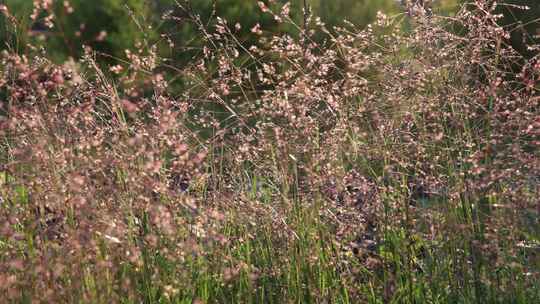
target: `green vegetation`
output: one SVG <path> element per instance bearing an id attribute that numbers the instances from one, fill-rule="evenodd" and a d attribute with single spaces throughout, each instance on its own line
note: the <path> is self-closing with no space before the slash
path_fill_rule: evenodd
<path id="1" fill-rule="evenodd" d="M 447 1 L 439 2 L 451 19 L 418 7 L 400 14 L 394 1 L 310 1 L 314 15 L 302 14 L 300 2 L 266 1 L 199 1 L 108 1 L 30 2 L 12 0 L 0 8 L 4 15 L 2 33 L 6 46 L 0 60 L 0 302 L 13 303 L 533 303 L 540 298 L 540 110 L 538 60 L 515 46 L 502 21 L 493 16 L 503 8 L 483 0 L 458 11 Z M 31 16 L 34 6 L 40 5 L 35 21 L 52 23 L 52 31 L 29 34 Z M 95 24 L 76 34 L 90 14 Z M 361 25 L 339 24 L 344 15 Z M 329 25 L 319 23 L 315 14 L 320 14 Z M 375 13 L 381 8 L 394 15 Z"/>
<path id="2" fill-rule="evenodd" d="M 44 10 L 39 10 L 34 19 L 30 17 L 35 9 L 33 1 L 6 0 L 5 3 L 19 23 L 15 30 L 8 20 L 3 19 L 0 28 L 0 40 L 4 42 L 1 48 L 14 47 L 20 52 L 27 52 L 29 42 L 37 46 L 42 45 L 48 50 L 47 54 L 58 62 L 62 62 L 69 57 L 78 58 L 83 54 L 82 45 L 89 46 L 107 55 L 125 59 L 124 50 L 133 48 L 137 42 L 146 41 L 150 43 L 167 43 L 160 34 L 165 33 L 176 46 L 175 51 L 185 52 L 181 47 L 187 47 L 189 42 L 200 38 L 198 29 L 189 22 L 184 10 L 179 8 L 177 4 L 182 4 L 198 13 L 204 22 L 210 21 L 217 15 L 234 24 L 238 22 L 244 26 L 241 37 L 246 38 L 250 28 L 259 22 L 266 30 L 275 31 L 280 30 L 272 19 L 259 13 L 256 1 L 220 0 L 201 0 L 192 2 L 169 0 L 148 1 L 142 0 L 108 0 L 86 1 L 82 0 L 54 1 Z M 393 0 L 361 1 L 342 0 L 329 2 L 311 0 L 307 2 L 314 13 L 332 25 L 340 24 L 345 18 L 362 27 L 373 20 L 378 10 L 396 12 L 396 6 Z M 301 11 L 302 1 L 293 1 L 290 7 L 298 24 L 303 17 Z M 47 19 L 51 14 L 55 16 L 54 27 L 48 28 Z M 163 15 L 168 15 L 172 12 L 177 14 L 174 20 L 161 19 Z M 107 56 L 98 60 L 112 61 Z M 184 55 L 178 59 L 189 60 Z"/>

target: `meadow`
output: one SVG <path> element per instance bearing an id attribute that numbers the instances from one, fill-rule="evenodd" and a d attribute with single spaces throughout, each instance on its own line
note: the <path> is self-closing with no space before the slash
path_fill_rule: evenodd
<path id="1" fill-rule="evenodd" d="M 493 1 L 477 0 L 444 17 L 418 6 L 393 15 L 378 14 L 375 22 L 363 28 L 350 25 L 331 28 L 307 10 L 296 12 L 287 4 L 257 2 L 261 14 L 289 31 L 268 30 L 257 23 L 246 32 L 241 25 L 217 16 L 205 21 L 191 6 L 179 2 L 177 11 L 162 16 L 165 20 L 187 22 L 199 33 L 187 60 L 181 64 L 166 57 L 175 46 L 167 36 L 142 36 L 135 47 L 125 50 L 125 57 L 99 61 L 104 55 L 85 45 L 81 57 L 58 63 L 49 56 L 53 50 L 28 45 L 23 53 L 17 48 L 5 48 L 0 57 L 0 303 L 533 303 L 540 300 L 540 62 L 537 56 L 524 56 L 512 47 L 508 30 L 497 22 L 501 18 Z M 16 30 L 20 23 L 8 6 L 0 5 L 0 11 Z M 141 33 L 151 29 L 138 22 Z M 47 11 L 47 0 L 39 9 Z"/>

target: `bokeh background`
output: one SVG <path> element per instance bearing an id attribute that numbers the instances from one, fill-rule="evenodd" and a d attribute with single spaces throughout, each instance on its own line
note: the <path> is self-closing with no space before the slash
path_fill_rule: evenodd
<path id="1" fill-rule="evenodd" d="M 26 51 L 28 42 L 43 46 L 55 60 L 63 61 L 70 57 L 77 58 L 82 54 L 82 45 L 87 45 L 100 52 L 122 58 L 125 50 L 133 47 L 137 42 L 146 39 L 150 44 L 163 40 L 162 33 L 167 33 L 178 49 L 172 51 L 177 54 L 184 53 L 182 47 L 189 45 L 199 34 L 190 22 L 182 19 L 185 14 L 178 6 L 176 0 L 82 0 L 54 1 L 51 10 L 55 16 L 54 28 L 48 28 L 46 21 L 49 12 L 40 11 L 35 21 L 31 19 L 35 1 L 27 0 L 2 0 L 19 24 L 15 30 L 3 15 L 0 24 L 0 48 L 16 48 L 22 52 Z M 391 14 L 396 14 L 402 11 L 399 0 L 306 0 L 313 13 L 330 26 L 343 24 L 345 19 L 356 25 L 362 27 L 373 21 L 378 10 Z M 257 6 L 257 0 L 196 0 L 191 2 L 192 9 L 205 21 L 216 15 L 222 17 L 232 23 L 240 23 L 244 32 L 248 31 L 257 22 L 266 30 L 294 31 L 292 28 L 281 28 L 268 16 L 263 16 Z M 442 0 L 435 3 L 437 9 L 444 12 L 451 12 L 457 7 L 456 0 Z M 297 22 L 301 23 L 303 18 L 299 7 L 303 6 L 304 0 L 292 0 L 291 11 Z M 163 15 L 175 16 L 175 20 L 163 20 Z M 284 3 L 288 1 L 281 0 L 275 2 Z"/>
<path id="2" fill-rule="evenodd" d="M 178 3 L 190 2 L 190 9 L 201 17 L 202 22 L 211 22 L 215 16 L 221 16 L 232 24 L 238 23 L 243 25 L 238 37 L 247 37 L 250 29 L 258 22 L 265 31 L 287 31 L 294 34 L 295 30 L 292 26 L 286 28 L 277 24 L 269 15 L 262 14 L 255 0 L 198 0 L 194 1 L 176 0 L 63 0 L 50 1 L 36 0 L 0 0 L 17 22 L 17 26 L 13 26 L 6 14 L 0 14 L 0 49 L 16 49 L 21 53 L 29 53 L 29 45 L 45 48 L 50 59 L 59 62 L 63 62 L 71 57 L 77 59 L 83 54 L 83 46 L 88 46 L 102 55 L 97 59 L 101 62 L 113 62 L 118 59 L 126 59 L 125 50 L 142 47 L 136 43 L 175 45 L 170 48 L 159 48 L 161 52 L 168 50 L 163 56 L 178 61 L 185 61 L 191 58 L 200 35 L 193 23 L 188 20 L 186 12 L 178 7 Z M 378 10 L 391 15 L 403 13 L 403 3 L 411 0 L 306 0 L 314 15 L 319 17 L 330 27 L 342 25 L 346 20 L 362 28 L 373 21 Z M 535 55 L 525 45 L 538 42 L 540 10 L 540 0 L 500 0 L 511 5 L 500 9 L 504 16 L 501 22 L 512 29 L 511 44 L 521 52 L 529 56 Z M 440 14 L 451 15 L 466 1 L 462 0 L 422 0 Z M 279 0 L 273 1 L 277 6 L 290 1 L 293 19 L 301 25 L 303 17 L 301 10 L 305 0 Z M 31 18 L 35 5 L 41 3 L 52 2 L 49 10 L 40 10 Z M 47 24 L 47 18 L 54 13 L 54 25 L 51 29 Z M 527 6 L 529 10 L 524 10 L 520 7 Z"/>

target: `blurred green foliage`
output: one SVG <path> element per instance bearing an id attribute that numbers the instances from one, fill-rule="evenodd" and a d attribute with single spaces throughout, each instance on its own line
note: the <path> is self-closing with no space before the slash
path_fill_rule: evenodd
<path id="1" fill-rule="evenodd" d="M 69 57 L 78 58 L 81 54 L 83 45 L 91 46 L 97 50 L 116 56 L 120 55 L 124 49 L 133 47 L 134 43 L 145 36 L 155 34 L 155 32 L 142 30 L 139 20 L 158 17 L 153 15 L 146 1 L 138 0 L 99 0 L 87 1 L 83 0 L 55 1 L 49 11 L 41 10 L 36 21 L 30 19 L 34 5 L 32 1 L 22 0 L 6 0 L 5 4 L 8 8 L 10 13 L 17 22 L 16 27 L 7 18 L 3 18 L 0 28 L 0 38 L 2 42 L 2 48 L 14 48 L 20 52 L 27 52 L 29 41 L 34 45 L 42 46 L 47 49 L 47 54 L 57 61 L 62 61 Z M 45 23 L 45 18 L 54 13 L 54 27 L 48 28 Z M 68 7 L 63 3 L 69 3 Z"/>
<path id="2" fill-rule="evenodd" d="M 69 57 L 78 58 L 82 53 L 82 45 L 90 46 L 95 50 L 116 57 L 124 57 L 124 49 L 133 49 L 137 41 L 155 43 L 163 40 L 159 33 L 166 33 L 173 37 L 175 46 L 184 46 L 200 36 L 195 26 L 186 20 L 186 11 L 178 7 L 178 3 L 185 4 L 184 0 L 157 0 L 153 1 L 141 0 L 83 0 L 55 1 L 50 11 L 42 11 L 35 22 L 30 19 L 34 6 L 33 1 L 25 0 L 3 0 L 18 25 L 14 27 L 6 16 L 0 17 L 0 38 L 1 48 L 12 48 L 23 53 L 28 52 L 28 42 L 46 48 L 47 54 L 57 61 L 64 61 Z M 294 26 L 284 27 L 277 24 L 270 15 L 262 14 L 256 1 L 236 0 L 199 0 L 190 2 L 192 11 L 200 16 L 202 21 L 206 22 L 215 16 L 221 16 L 232 25 L 238 22 L 243 26 L 239 34 L 245 36 L 255 24 L 260 23 L 263 29 L 271 31 L 294 31 Z M 341 24 L 345 19 L 359 26 L 364 26 L 373 20 L 379 10 L 391 13 L 398 12 L 398 6 L 395 0 L 338 0 L 332 1 L 306 0 L 314 15 L 320 16 L 329 26 Z M 292 0 L 291 5 L 292 18 L 300 25 L 303 21 L 302 8 L 304 0 Z M 52 12 L 55 16 L 53 28 L 49 29 L 41 23 Z M 169 12 L 176 19 L 167 21 L 162 19 L 163 14 Z M 276 1 L 278 7 L 288 1 Z"/>
<path id="3" fill-rule="evenodd" d="M 238 34 L 241 39 L 254 39 L 248 33 L 255 24 L 260 23 L 263 29 L 269 31 L 287 31 L 294 34 L 296 30 L 294 26 L 285 26 L 277 24 L 270 15 L 261 13 L 256 0 L 119 0 L 81 0 L 53 1 L 53 7 L 48 11 L 41 11 L 35 23 L 30 19 L 35 1 L 25 0 L 0 0 L 0 4 L 6 5 L 18 26 L 13 25 L 6 16 L 0 14 L 0 49 L 10 48 L 22 53 L 29 53 L 28 43 L 45 48 L 49 57 L 60 63 L 70 57 L 79 58 L 83 51 L 82 46 L 86 45 L 103 54 L 110 55 L 99 59 L 108 63 L 113 58 L 125 58 L 124 50 L 129 49 L 136 49 L 158 43 L 168 43 L 161 33 L 166 33 L 175 46 L 165 56 L 182 61 L 190 58 L 189 46 L 197 46 L 197 40 L 202 37 L 195 25 L 189 21 L 187 10 L 179 8 L 178 3 L 200 16 L 202 22 L 206 23 L 220 15 L 232 26 L 238 22 L 242 27 Z M 305 0 L 315 16 L 319 16 L 330 28 L 335 25 L 341 25 L 346 20 L 361 27 L 373 21 L 378 11 L 394 14 L 400 12 L 399 0 Z M 538 22 L 534 22 L 540 15 L 540 2 L 536 0 L 504 0 L 503 2 L 519 6 L 529 6 L 531 10 L 524 10 L 515 6 L 500 7 L 500 12 L 504 14 L 502 24 L 511 28 L 512 32 L 511 43 L 522 53 L 531 55 L 524 45 L 538 41 L 535 35 L 539 34 Z M 275 0 L 274 8 L 290 1 L 292 18 L 300 27 L 303 22 L 302 8 L 304 4 L 304 0 Z M 439 0 L 433 5 L 438 12 L 448 13 L 456 10 L 458 2 L 469 2 L 465 0 Z M 54 14 L 54 27 L 48 30 L 42 22 L 50 13 Z M 167 13 L 175 19 L 165 20 L 161 17 Z"/>

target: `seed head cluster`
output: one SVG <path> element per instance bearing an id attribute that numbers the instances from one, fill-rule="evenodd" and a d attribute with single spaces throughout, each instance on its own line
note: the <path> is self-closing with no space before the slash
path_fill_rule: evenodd
<path id="1" fill-rule="evenodd" d="M 0 293 L 8 300 L 32 299 L 49 303 L 74 302 L 127 302 L 190 299 L 194 303 L 214 302 L 246 289 L 256 294 L 274 280 L 296 284 L 288 274 L 301 262 L 303 269 L 325 269 L 355 301 L 368 301 L 365 285 L 385 301 L 395 300 L 405 277 L 421 273 L 429 280 L 442 280 L 441 292 L 456 293 L 473 281 L 500 295 L 538 286 L 540 256 L 533 236 L 540 210 L 540 98 L 538 94 L 539 57 L 524 58 L 510 45 L 508 32 L 497 24 L 496 1 L 476 0 L 449 18 L 425 13 L 390 16 L 379 13 L 376 22 L 361 30 L 351 25 L 329 28 L 319 19 L 306 14 L 303 25 L 292 18 L 290 5 L 259 1 L 260 13 L 272 15 L 274 22 L 296 28 L 296 32 L 276 33 L 252 24 L 249 44 L 238 37 L 239 24 L 231 26 L 220 17 L 207 24 L 187 6 L 177 5 L 200 32 L 199 51 L 188 64 L 172 66 L 160 44 L 145 42 L 125 52 L 126 59 L 104 68 L 93 49 L 86 47 L 84 57 L 58 65 L 37 49 L 31 54 L 2 51 L 0 70 Z M 314 283 L 305 296 L 322 303 L 332 302 L 329 286 Z M 53 1 L 34 1 L 33 21 L 43 11 L 51 12 L 44 22 L 54 30 Z M 0 4 L 0 10 L 15 27 L 20 26 L 8 7 Z M 199 291 L 206 281 L 217 291 L 210 297 Z M 291 299 L 286 288 L 275 287 L 277 299 Z M 385 273 L 385 281 L 374 287 L 376 274 Z M 433 266 L 439 261 L 448 261 L 444 270 Z M 174 12 L 163 17 L 175 21 Z M 502 271 L 512 274 L 501 281 Z M 63 8 L 73 11 L 67 0 Z"/>

